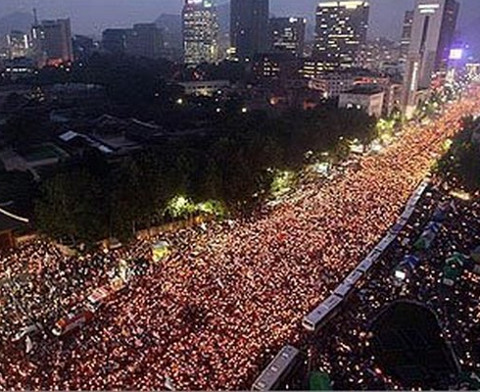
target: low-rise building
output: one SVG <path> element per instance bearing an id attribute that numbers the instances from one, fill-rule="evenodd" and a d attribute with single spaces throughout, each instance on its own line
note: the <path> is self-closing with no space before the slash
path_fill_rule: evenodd
<path id="1" fill-rule="evenodd" d="M 62 148 L 54 143 L 48 142 L 23 148 L 17 151 L 12 149 L 6 149 L 0 152 L 0 159 L 6 171 L 15 171 L 30 172 L 36 179 L 40 178 L 39 172 L 45 168 L 54 166 L 67 159 L 71 156 Z"/>
<path id="2" fill-rule="evenodd" d="M 314 90 L 321 91 L 325 98 L 336 98 L 342 93 L 350 90 L 354 87 L 355 76 L 348 72 L 324 72 L 319 74 L 315 77 L 310 79 L 309 83 L 309 87 Z"/>
<path id="3" fill-rule="evenodd" d="M 382 116 L 388 116 L 395 110 L 401 110 L 402 89 L 403 87 L 401 82 L 395 80 L 390 77 L 370 75 L 356 77 L 354 81 L 354 85 L 359 87 L 361 86 L 375 88 L 381 88 L 385 94 L 383 103 Z"/>
<path id="4" fill-rule="evenodd" d="M 227 80 L 216 80 L 212 81 L 194 81 L 178 83 L 185 89 L 185 95 L 206 96 L 214 96 L 214 95 L 229 89 L 231 88 L 231 83 Z"/>
<path id="5" fill-rule="evenodd" d="M 379 118 L 382 116 L 383 104 L 385 93 L 380 87 L 371 87 L 359 86 L 340 94 L 338 106 L 342 108 L 363 110 L 371 116 Z"/>
<path id="6" fill-rule="evenodd" d="M 31 76 L 36 69 L 36 65 L 33 59 L 26 58 L 16 58 L 9 60 L 4 60 L 2 68 L 1 66 L 2 71 L 1 71 L 4 76 L 14 81 L 20 79 Z"/>

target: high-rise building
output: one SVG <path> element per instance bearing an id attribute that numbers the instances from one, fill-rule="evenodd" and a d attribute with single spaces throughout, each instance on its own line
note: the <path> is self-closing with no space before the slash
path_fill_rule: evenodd
<path id="1" fill-rule="evenodd" d="M 162 14 L 156 21 L 157 26 L 161 29 L 163 42 L 162 57 L 163 57 L 175 62 L 179 62 L 183 57 L 183 44 L 182 21 L 182 16 L 180 15 Z"/>
<path id="2" fill-rule="evenodd" d="M 400 56 L 400 49 L 397 44 L 384 38 L 379 38 L 372 40 L 361 46 L 356 55 L 356 59 L 355 63 L 356 67 L 368 69 L 377 72 L 387 72 L 387 69 L 393 69 L 395 64 L 397 64 Z"/>
<path id="3" fill-rule="evenodd" d="M 185 4 L 183 10 L 183 31 L 184 53 L 184 62 L 188 65 L 197 65 L 205 62 L 212 63 L 218 61 L 218 33 L 219 29 L 215 7 L 211 0 L 185 0 Z"/>
<path id="4" fill-rule="evenodd" d="M 47 20 L 43 21 L 39 24 L 35 23 L 32 29 L 32 38 L 34 42 L 34 48 L 36 52 L 37 59 L 40 66 L 46 65 L 56 65 L 74 62 L 73 50 L 70 19 L 59 19 L 57 20 Z"/>
<path id="5" fill-rule="evenodd" d="M 112 53 L 125 53 L 127 45 L 127 37 L 129 29 L 120 29 L 107 29 L 103 31 L 102 36 L 102 48 L 106 51 Z"/>
<path id="6" fill-rule="evenodd" d="M 459 16 L 460 4 L 457 0 L 447 0 L 445 6 L 443 14 L 442 27 L 440 32 L 440 36 L 434 70 L 445 72 L 448 67 L 450 52 L 455 39 L 455 34 L 458 17 Z"/>
<path id="7" fill-rule="evenodd" d="M 248 61 L 252 60 L 255 54 L 264 53 L 268 50 L 268 38 L 269 4 L 269 0 L 231 0 L 231 38 L 231 45 L 235 53 L 235 57 L 242 61 Z"/>
<path id="8" fill-rule="evenodd" d="M 274 53 L 289 53 L 296 56 L 301 57 L 304 52 L 305 41 L 306 19 L 304 18 L 290 17 L 283 17 L 279 18 L 271 18 L 269 23 L 270 33 L 270 50 Z"/>
<path id="9" fill-rule="evenodd" d="M 411 38 L 413 22 L 414 14 L 414 10 L 409 10 L 405 12 L 403 23 L 400 50 L 400 57 L 402 61 L 406 61 L 408 54 Z"/>
<path id="10" fill-rule="evenodd" d="M 28 51 L 30 46 L 29 37 L 28 35 L 21 31 L 12 30 L 6 37 L 7 41 L 8 53 L 8 58 L 11 59 L 26 57 Z"/>
<path id="11" fill-rule="evenodd" d="M 417 94 L 418 90 L 430 88 L 433 74 L 437 72 L 444 72 L 448 63 L 449 51 L 452 42 L 459 10 L 459 3 L 455 0 L 416 0 L 410 45 L 406 67 L 404 82 L 404 107 L 406 115 L 410 116 L 417 105 Z"/>
<path id="12" fill-rule="evenodd" d="M 134 56 L 154 59 L 160 57 L 163 46 L 162 33 L 155 23 L 145 23 L 141 24 L 135 24 L 132 29 L 129 30 L 126 35 L 126 53 Z"/>
<path id="13" fill-rule="evenodd" d="M 350 68 L 354 65 L 356 54 L 361 46 L 366 43 L 369 14 L 369 2 L 361 0 L 348 0 L 346 1 L 323 1 L 319 3 L 316 13 L 316 34 L 314 54 L 325 63 L 325 69 Z"/>
<path id="14" fill-rule="evenodd" d="M 142 24 L 136 24 L 130 29 L 108 29 L 103 31 L 102 38 L 102 47 L 105 51 L 116 54 L 123 53 L 133 56 L 149 58 L 153 59 L 161 57 L 163 49 L 163 39 L 161 29 L 154 23 L 146 23 Z"/>
<path id="15" fill-rule="evenodd" d="M 95 44 L 93 39 L 87 36 L 79 35 L 75 35 L 73 39 L 73 48 L 74 56 L 76 60 L 84 61 L 88 59 L 96 49 Z"/>

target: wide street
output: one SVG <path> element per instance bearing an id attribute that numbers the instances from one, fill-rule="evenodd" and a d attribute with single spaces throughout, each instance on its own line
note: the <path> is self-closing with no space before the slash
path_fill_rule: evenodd
<path id="1" fill-rule="evenodd" d="M 11 343 L 11 337 L 17 327 L 30 318 L 43 322 L 49 330 L 52 326 L 50 313 L 76 305 L 98 284 L 107 279 L 106 273 L 99 273 L 93 262 L 105 265 L 105 271 L 123 257 L 150 257 L 150 246 L 158 240 L 138 241 L 128 248 L 105 255 L 87 255 L 84 260 L 63 257 L 48 244 L 32 243 L 3 257 L 0 278 L 5 278 L 6 265 L 11 266 L 13 277 L 21 264 L 27 266 L 32 277 L 14 289 L 9 284 L 2 287 L 2 312 L 0 360 L 0 387 L 20 389 L 163 389 L 167 379 L 177 389 L 234 389 L 247 388 L 266 360 L 286 342 L 294 343 L 302 339 L 301 318 L 325 297 L 371 249 L 374 244 L 396 220 L 410 194 L 426 175 L 441 152 L 446 141 L 460 130 L 462 116 L 480 112 L 480 90 L 476 87 L 461 101 L 449 105 L 443 116 L 425 126 L 409 126 L 399 139 L 381 153 L 361 158 L 359 170 L 350 171 L 320 187 L 316 181 L 303 184 L 299 196 L 247 221 L 237 221 L 181 231 L 160 237 L 172 243 L 172 253 L 146 276 L 134 278 L 125 292 L 117 296 L 95 315 L 94 321 L 70 337 L 60 341 L 52 336 L 35 338 L 33 351 L 26 355 L 23 343 Z M 30 313 L 20 321 L 20 305 Z M 61 274 L 57 265 L 62 264 Z"/>

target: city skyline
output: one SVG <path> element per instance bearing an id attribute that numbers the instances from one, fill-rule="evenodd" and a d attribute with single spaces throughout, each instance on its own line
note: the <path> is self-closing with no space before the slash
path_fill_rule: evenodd
<path id="1" fill-rule="evenodd" d="M 33 8 L 37 7 L 41 19 L 50 19 L 70 17 L 72 21 L 72 29 L 75 34 L 83 34 L 100 38 L 103 30 L 110 27 L 127 27 L 136 23 L 151 22 L 163 13 L 167 14 L 172 13 L 180 15 L 183 4 L 183 0 L 162 0 L 160 7 L 156 0 L 142 0 L 138 1 L 124 0 L 115 0 L 115 8 L 110 6 L 112 0 L 70 0 L 67 5 L 63 0 L 2 0 L 2 10 L 0 10 L 0 18 L 14 12 L 26 12 L 31 13 Z M 400 39 L 403 16 L 405 11 L 413 7 L 413 0 L 370 0 L 371 6 L 369 32 L 369 37 L 384 37 L 396 40 Z M 311 26 L 313 25 L 315 10 L 319 0 L 271 0 L 270 12 L 276 16 L 298 16 L 307 17 Z M 468 26 L 480 17 L 480 8 L 475 7 L 475 0 L 461 0 L 459 26 Z M 217 4 L 224 4 L 227 0 L 217 0 Z"/>
<path id="2" fill-rule="evenodd" d="M 180 15 L 183 2 L 179 0 L 162 0 L 160 7 L 158 2 L 150 0 L 133 1 L 129 0 L 117 0 L 114 8 L 110 7 L 111 0 L 72 0 L 67 4 L 60 0 L 3 0 L 2 12 L 0 10 L 0 17 L 13 12 L 29 12 L 36 6 L 42 19 L 68 17 L 72 18 L 72 26 L 75 33 L 100 36 L 102 30 L 108 27 L 124 27 L 135 23 L 152 21 L 163 13 L 174 13 Z M 413 6 L 413 0 L 407 0 L 400 2 L 396 0 L 371 0 L 371 20 L 369 32 L 373 36 L 385 36 L 389 38 L 399 38 L 404 11 Z M 280 16 L 288 15 L 307 16 L 312 22 L 318 0 L 297 0 L 293 2 L 289 0 L 271 0 L 271 13 Z M 460 16 L 460 20 L 471 20 L 475 15 L 472 5 L 474 0 L 463 0 L 462 4 L 468 6 Z M 225 0 L 218 0 L 219 5 Z M 480 17 L 480 11 L 476 15 Z"/>
<path id="3" fill-rule="evenodd" d="M 166 391 L 480 390 L 480 17 L 479 0 L 0 0 L 0 390 L 63 391 Z"/>

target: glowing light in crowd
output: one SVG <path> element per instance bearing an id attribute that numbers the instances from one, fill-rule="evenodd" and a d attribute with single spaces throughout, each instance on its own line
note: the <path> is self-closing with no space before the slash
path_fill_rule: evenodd
<path id="1" fill-rule="evenodd" d="M 446 139 L 454 136 L 462 127 L 457 119 L 480 110 L 480 100 L 466 98 L 446 108 L 444 115 L 426 126 L 406 128 L 400 139 L 385 149 L 382 154 L 360 157 L 357 170 L 322 184 L 317 178 L 301 182 L 297 191 L 283 203 L 269 209 L 265 207 L 250 219 L 209 223 L 205 226 L 164 233 L 105 254 L 86 254 L 84 260 L 62 255 L 53 244 L 38 241 L 24 246 L 2 260 L 5 267 L 0 273 L 0 280 L 9 274 L 22 276 L 27 269 L 31 281 L 22 285 L 22 305 L 32 311 L 24 316 L 7 295 L 8 305 L 0 307 L 0 323 L 8 323 L 14 315 L 17 324 L 28 323 L 31 318 L 51 327 L 65 308 L 78 306 L 95 288 L 103 286 L 119 260 L 130 260 L 138 275 L 125 290 L 95 314 L 94 321 L 64 342 L 50 337 L 34 348 L 42 359 L 34 364 L 9 338 L 17 332 L 11 325 L 1 331 L 0 359 L 0 388 L 11 389 L 151 389 L 163 389 L 166 382 L 178 389 L 246 389 L 264 361 L 265 355 L 288 342 L 294 344 L 302 339 L 301 318 L 327 296 L 396 221 L 411 193 L 429 171 L 435 156 L 441 152 Z M 151 260 L 153 246 L 161 241 L 169 245 L 169 253 L 156 264 L 144 264 L 143 259 Z M 172 212 L 190 211 L 194 203 L 180 195 L 170 202 Z"/>

